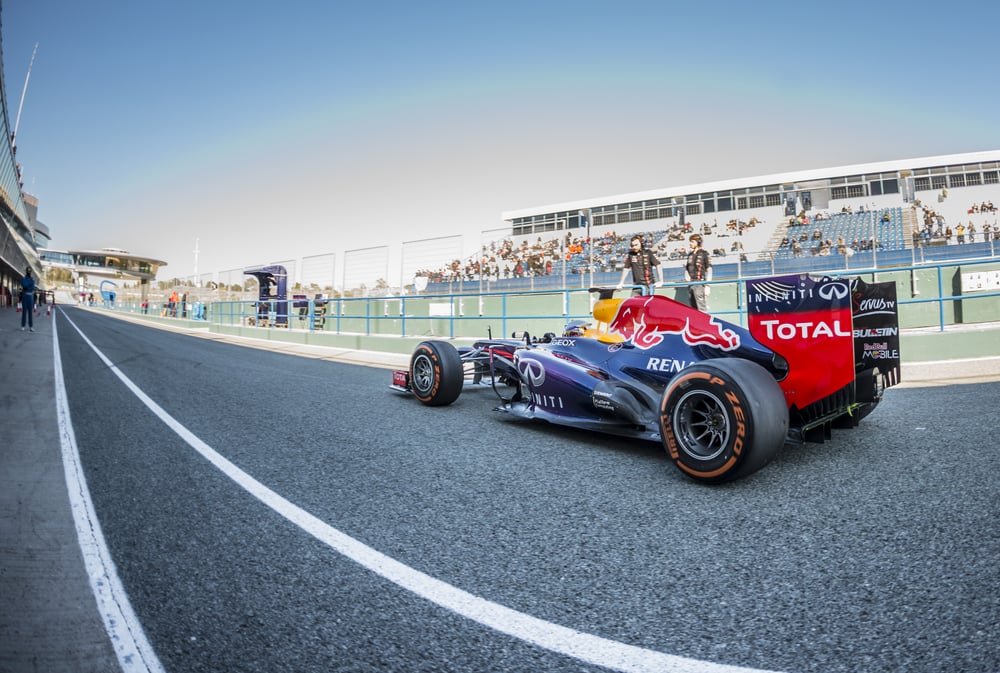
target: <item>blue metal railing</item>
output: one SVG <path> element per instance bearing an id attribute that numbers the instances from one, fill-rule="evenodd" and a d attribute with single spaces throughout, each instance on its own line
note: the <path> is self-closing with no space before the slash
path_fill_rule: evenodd
<path id="1" fill-rule="evenodd" d="M 502 334 L 509 334 L 512 326 L 519 326 L 526 321 L 548 321 L 553 325 L 575 319 L 590 319 L 590 298 L 586 288 L 550 288 L 546 289 L 522 289 L 482 292 L 473 291 L 442 294 L 308 300 L 308 313 L 289 316 L 287 327 L 316 331 L 320 329 L 327 332 L 372 335 L 419 336 L 413 326 L 431 320 L 446 323 L 448 332 L 439 336 L 453 338 L 460 335 L 459 325 L 494 321 L 499 323 Z M 966 300 L 993 300 L 980 322 L 1000 321 L 1000 288 L 977 291 L 973 296 L 959 291 L 946 294 L 945 274 L 948 270 L 993 266 L 989 271 L 1000 275 L 1000 259 L 988 258 L 908 264 L 886 268 L 879 254 L 879 266 L 834 268 L 828 263 L 843 261 L 838 258 L 826 258 L 827 264 L 810 270 L 813 275 L 846 276 L 869 276 L 876 280 L 879 276 L 909 274 L 912 282 L 916 274 L 935 273 L 937 297 L 918 297 L 919 291 L 899 300 L 901 317 L 907 306 L 937 303 L 937 326 L 942 332 L 948 324 L 946 307 L 948 303 Z M 710 284 L 714 289 L 735 286 L 735 291 L 727 291 L 727 307 L 711 312 L 745 326 L 747 320 L 746 311 L 745 280 L 773 275 L 770 269 L 762 270 L 751 264 L 743 264 L 738 276 L 714 280 Z M 208 313 L 209 322 L 222 325 L 256 326 L 259 316 L 256 301 L 214 302 Z M 514 299 L 545 308 L 541 313 L 526 313 L 511 306 Z M 666 282 L 660 292 L 670 294 L 689 287 L 690 283 L 675 280 Z M 275 320 L 279 302 L 270 302 L 266 329 L 285 327 Z M 616 285 L 620 273 L 613 274 L 594 275 L 595 284 Z M 498 312 L 486 313 L 484 307 L 487 303 L 500 306 Z M 476 309 L 466 316 L 465 307 L 468 302 L 476 303 Z M 717 266 L 716 277 L 721 275 Z"/>

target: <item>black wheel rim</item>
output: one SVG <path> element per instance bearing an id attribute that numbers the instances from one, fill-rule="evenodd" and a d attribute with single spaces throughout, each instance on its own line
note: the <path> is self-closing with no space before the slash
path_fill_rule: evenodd
<path id="1" fill-rule="evenodd" d="M 724 452 L 728 444 L 731 429 L 726 409 L 720 399 L 707 391 L 696 390 L 686 393 L 676 405 L 672 419 L 673 430 L 681 450 L 698 461 L 711 461 Z"/>
<path id="2" fill-rule="evenodd" d="M 434 380 L 434 368 L 433 364 L 428 356 L 421 354 L 414 359 L 412 366 L 412 384 L 415 390 L 421 394 L 425 394 L 432 389 Z"/>

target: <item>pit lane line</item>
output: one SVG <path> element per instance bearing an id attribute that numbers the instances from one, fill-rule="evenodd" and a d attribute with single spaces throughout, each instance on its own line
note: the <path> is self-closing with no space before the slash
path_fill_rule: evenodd
<path id="1" fill-rule="evenodd" d="M 67 398 L 58 338 L 57 321 L 53 315 L 52 326 L 56 414 L 59 431 L 61 452 L 71 511 L 85 567 L 100 615 L 123 673 L 166 673 L 149 642 L 118 575 L 96 514 L 81 464 Z"/>
<path id="2" fill-rule="evenodd" d="M 437 605 L 490 628 L 541 648 L 595 665 L 628 673 L 774 673 L 764 670 L 709 662 L 642 648 L 586 633 L 540 619 L 479 597 L 408 566 L 362 543 L 326 523 L 262 484 L 213 449 L 165 411 L 114 365 L 64 312 L 60 313 L 116 377 L 156 416 L 199 454 L 251 495 L 293 524 L 342 555 L 403 588 Z M 164 671 L 131 607 L 97 522 L 79 463 L 65 391 L 56 327 L 53 320 L 57 400 L 61 429 L 67 482 L 71 495 L 79 493 L 84 505 L 72 507 L 92 586 L 109 635 L 125 673 L 160 673 Z"/>

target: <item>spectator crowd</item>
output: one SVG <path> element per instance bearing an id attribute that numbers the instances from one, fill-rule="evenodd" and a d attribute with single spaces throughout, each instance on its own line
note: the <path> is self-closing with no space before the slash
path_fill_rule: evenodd
<path id="1" fill-rule="evenodd" d="M 566 274 L 585 274 L 590 272 L 621 271 L 632 233 L 622 234 L 612 231 L 593 236 L 579 235 L 583 230 L 578 229 L 548 238 L 540 236 L 531 244 L 524 238 L 518 245 L 510 237 L 483 245 L 478 255 L 465 260 L 455 259 L 439 268 L 418 270 L 416 275 L 427 278 L 428 282 L 454 282 L 534 277 L 562 274 L 564 265 Z M 687 222 L 666 229 L 641 232 L 644 248 L 652 251 L 661 260 L 684 260 L 687 255 L 687 240 L 689 235 L 696 232 L 706 236 L 715 233 L 720 225 L 706 223 L 695 226 Z M 755 217 L 748 222 L 731 220 L 717 236 L 741 235 L 748 229 L 760 223 Z M 713 257 L 725 257 L 728 252 L 740 252 L 743 261 L 742 244 L 738 239 L 729 246 L 720 245 L 711 250 Z"/>

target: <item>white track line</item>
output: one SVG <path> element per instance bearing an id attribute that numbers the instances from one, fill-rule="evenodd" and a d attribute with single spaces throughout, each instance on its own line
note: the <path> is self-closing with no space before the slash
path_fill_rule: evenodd
<path id="1" fill-rule="evenodd" d="M 421 597 L 476 622 L 536 646 L 595 665 L 631 673 L 770 673 L 762 670 L 714 663 L 659 652 L 599 637 L 536 618 L 474 595 L 405 565 L 334 528 L 260 483 L 202 441 L 152 400 L 107 358 L 70 319 L 71 324 L 111 371 L 164 423 L 207 460 L 253 496 L 279 514 L 331 548 L 362 566 Z"/>
<path id="2" fill-rule="evenodd" d="M 57 330 L 57 321 L 53 315 L 52 325 L 56 408 L 63 464 L 71 509 L 85 566 L 101 617 L 113 648 L 124 673 L 164 673 L 164 669 L 154 652 L 130 603 L 106 544 L 93 504 L 80 461 L 65 388 Z"/>

